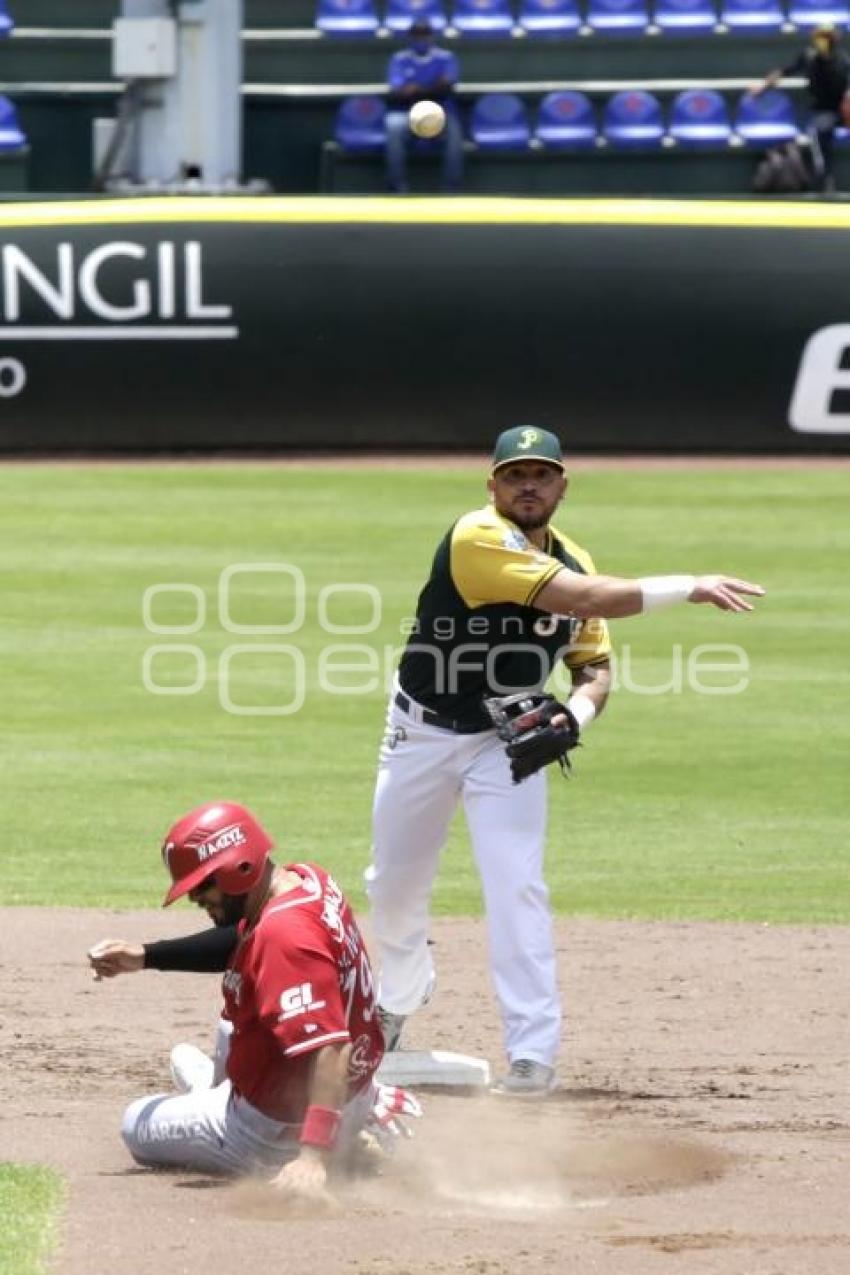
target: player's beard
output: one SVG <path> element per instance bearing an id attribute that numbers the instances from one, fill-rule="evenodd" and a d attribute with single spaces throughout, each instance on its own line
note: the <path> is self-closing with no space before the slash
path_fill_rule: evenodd
<path id="1" fill-rule="evenodd" d="M 520 530 L 527 533 L 536 531 L 548 525 L 549 519 L 548 515 L 539 514 L 537 515 L 524 517 L 520 515 L 512 517 L 512 520 Z"/>
<path id="2" fill-rule="evenodd" d="M 236 925 L 244 918 L 247 895 L 234 895 L 222 894 L 221 916 L 212 918 L 216 927 L 224 928 Z"/>
<path id="3" fill-rule="evenodd" d="M 540 500 L 533 510 L 524 515 L 519 507 L 508 515 L 514 523 L 522 532 L 531 533 L 547 526 L 556 506 Z M 521 502 L 517 502 L 518 507 Z"/>

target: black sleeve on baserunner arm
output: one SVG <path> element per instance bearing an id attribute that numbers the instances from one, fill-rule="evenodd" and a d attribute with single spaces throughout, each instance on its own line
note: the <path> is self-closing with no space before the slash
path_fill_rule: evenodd
<path id="1" fill-rule="evenodd" d="M 145 968 L 166 971 L 195 972 L 223 972 L 238 941 L 238 928 L 234 925 L 225 927 L 215 927 L 193 935 L 143 944 Z"/>

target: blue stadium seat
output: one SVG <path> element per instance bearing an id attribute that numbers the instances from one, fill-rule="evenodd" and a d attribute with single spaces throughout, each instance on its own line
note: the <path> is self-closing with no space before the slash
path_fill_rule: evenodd
<path id="1" fill-rule="evenodd" d="M 8 35 L 14 28 L 14 20 L 8 12 L 7 5 L 7 0 L 0 0 L 0 37 Z"/>
<path id="2" fill-rule="evenodd" d="M 562 38 L 576 33 L 582 24 L 582 20 L 577 0 L 521 0 L 519 12 L 519 25 L 530 36 L 537 38 L 555 37 Z"/>
<path id="3" fill-rule="evenodd" d="M 364 95 L 345 98 L 339 108 L 335 124 L 335 139 L 344 150 L 351 152 L 367 153 L 383 150 L 386 142 L 385 120 L 386 108 L 382 97 Z"/>
<path id="4" fill-rule="evenodd" d="M 850 24 L 850 7 L 845 0 L 788 0 L 788 18 L 795 26 L 809 28 L 832 25 L 842 27 Z"/>
<path id="5" fill-rule="evenodd" d="M 602 34 L 626 34 L 643 32 L 650 23 L 645 0 L 588 0 L 587 15 L 587 22 L 591 29 Z"/>
<path id="6" fill-rule="evenodd" d="M 679 93 L 671 103 L 668 132 L 683 148 L 694 149 L 728 146 L 732 133 L 728 107 L 724 98 L 714 90 L 694 89 Z"/>
<path id="7" fill-rule="evenodd" d="M 712 34 L 718 21 L 714 0 L 656 0 L 654 11 L 654 22 L 662 31 L 696 36 Z"/>
<path id="8" fill-rule="evenodd" d="M 471 137 L 480 149 L 493 151 L 523 149 L 530 145 L 531 131 L 526 106 L 517 95 L 506 93 L 492 93 L 479 97 L 473 107 L 471 122 Z"/>
<path id="9" fill-rule="evenodd" d="M 514 23 L 512 11 L 508 0 L 455 0 L 452 12 L 451 25 L 462 35 L 468 37 L 501 38 L 511 35 Z"/>
<path id="10" fill-rule="evenodd" d="M 734 129 L 748 146 L 764 147 L 795 140 L 799 132 L 791 99 L 786 93 L 776 89 L 769 89 L 758 95 L 746 94 L 739 100 L 734 121 Z"/>
<path id="11" fill-rule="evenodd" d="M 316 27 L 325 34 L 340 37 L 365 37 L 372 36 L 377 32 L 379 24 L 376 0 L 319 0 L 316 21 Z"/>
<path id="12" fill-rule="evenodd" d="M 664 134 L 664 126 L 660 102 L 651 94 L 642 90 L 624 90 L 611 97 L 605 105 L 603 120 L 603 134 L 612 146 L 619 148 L 634 148 L 655 149 L 662 145 Z"/>
<path id="13" fill-rule="evenodd" d="M 17 150 L 27 144 L 27 139 L 20 126 L 15 105 L 5 95 L 0 95 L 0 152 Z"/>
<path id="14" fill-rule="evenodd" d="M 536 138 L 548 149 L 591 149 L 595 147 L 598 135 L 597 119 L 591 102 L 585 94 L 570 89 L 548 93 L 540 103 L 535 131 Z"/>
<path id="15" fill-rule="evenodd" d="M 785 21 L 785 15 L 780 0 L 723 0 L 721 12 L 721 23 L 736 34 L 748 34 L 761 35 L 781 32 Z"/>
<path id="16" fill-rule="evenodd" d="M 446 25 L 446 16 L 442 0 L 388 0 L 385 16 L 385 26 L 394 33 L 406 32 L 410 26 L 412 21 L 418 19 L 428 19 L 434 31 L 442 31 Z"/>

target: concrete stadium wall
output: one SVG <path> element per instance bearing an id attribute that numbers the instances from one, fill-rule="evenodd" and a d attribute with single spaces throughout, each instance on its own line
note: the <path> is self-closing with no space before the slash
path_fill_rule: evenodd
<path id="1" fill-rule="evenodd" d="M 850 208 L 842 205 L 614 201 L 205 199 L 201 198 L 8 205 L 0 210 L 0 452 L 388 449 L 486 449 L 496 428 L 523 422 L 547 423 L 562 434 L 572 451 L 850 451 L 850 335 L 844 265 L 850 265 Z"/>

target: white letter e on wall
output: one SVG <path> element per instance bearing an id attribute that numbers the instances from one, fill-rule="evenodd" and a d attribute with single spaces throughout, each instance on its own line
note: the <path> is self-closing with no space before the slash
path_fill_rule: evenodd
<path id="1" fill-rule="evenodd" d="M 845 351 L 850 352 L 850 324 L 836 324 L 820 329 L 809 338 L 804 348 L 789 408 L 789 424 L 793 430 L 804 433 L 837 434 L 850 433 L 850 412 L 830 412 L 830 405 L 833 392 L 841 389 L 850 391 L 850 366 L 843 369 L 841 364 Z"/>

